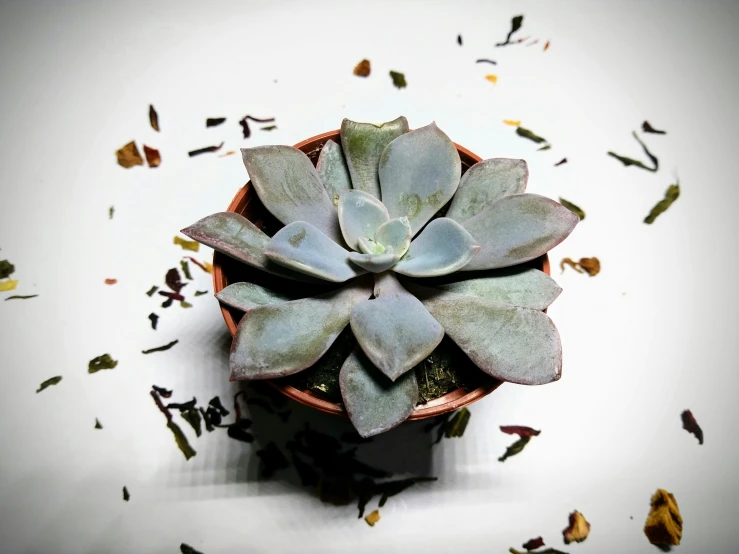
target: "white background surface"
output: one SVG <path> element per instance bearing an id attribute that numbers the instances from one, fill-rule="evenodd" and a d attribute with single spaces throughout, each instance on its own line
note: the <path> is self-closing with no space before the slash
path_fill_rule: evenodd
<path id="1" fill-rule="evenodd" d="M 3 2 L 0 6 L 0 257 L 17 265 L 18 294 L 40 294 L 35 300 L 0 302 L 0 438 L 0 551 L 7 553 L 176 553 L 182 541 L 208 554 L 294 552 L 432 552 L 499 553 L 541 534 L 548 545 L 572 553 L 657 553 L 641 532 L 652 492 L 662 486 L 675 494 L 685 521 L 681 552 L 709 554 L 737 552 L 737 402 L 736 284 L 737 134 L 737 3 L 708 2 L 207 2 L 185 1 Z M 151 331 L 147 316 L 159 303 L 144 294 L 183 254 L 171 241 L 179 229 L 226 206 L 248 177 L 238 156 L 188 158 L 186 151 L 226 140 L 224 150 L 261 144 L 290 144 L 339 126 L 342 118 L 381 122 L 403 114 L 415 128 L 434 120 L 452 139 L 484 157 L 525 157 L 530 167 L 529 192 L 569 199 L 585 209 L 588 218 L 550 255 L 555 266 L 562 257 L 599 256 L 604 269 L 596 278 L 552 270 L 564 291 L 549 312 L 561 332 L 565 357 L 562 381 L 536 389 L 507 384 L 474 406 L 466 436 L 428 449 L 412 424 L 374 442 L 365 454 L 378 465 L 440 477 L 391 499 L 374 529 L 356 518 L 355 508 L 325 506 L 286 477 L 258 483 L 254 448 L 215 433 L 191 440 L 199 455 L 186 463 L 147 392 L 152 383 L 173 388 L 178 399 L 221 397 L 231 405 L 226 351 L 229 341 L 216 301 L 210 295 L 192 299 L 194 308 L 160 310 L 159 330 Z M 669 134 L 645 137 L 662 166 L 657 174 L 622 166 L 605 152 L 643 158 L 631 134 L 646 119 Z M 161 149 L 163 161 L 158 169 L 118 167 L 113 152 L 132 139 Z M 513 440 L 497 428 L 510 423 L 543 429 L 523 453 L 501 464 L 496 460 Z M 569 512 L 578 509 L 593 525 L 586 543 L 564 547 L 561 536 Z M 278 130 L 243 140 L 236 121 L 246 114 L 277 118 Z M 650 227 L 641 221 L 679 174 L 682 197 Z M 540 38 L 538 46 L 495 48 L 518 13 L 526 16 L 519 35 Z M 501 120 L 514 119 L 551 141 L 553 149 L 542 153 Z M 681 428 L 680 411 L 691 408 L 707 435 L 703 447 Z M 120 361 L 117 369 L 88 376 L 86 362 L 107 351 Z M 340 424 L 295 407 L 291 426 L 309 419 L 325 431 Z M 353 65 L 366 56 L 373 64 L 368 80 L 352 76 Z M 409 87 L 397 91 L 387 75 L 390 69 L 405 72 Z M 171 351 L 144 357 L 139 351 L 180 339 Z M 64 381 L 36 396 L 38 383 L 60 373 Z M 148 104 L 159 111 L 161 134 L 148 127 Z M 208 277 L 193 266 L 196 289 L 211 288 Z M 205 117 L 229 117 L 222 127 L 204 128 Z M 473 63 L 482 56 L 499 61 L 497 67 Z M 120 500 L 123 484 L 131 491 L 131 502 Z M 497 86 L 483 79 L 488 72 L 499 75 Z M 274 438 L 266 423 L 259 442 Z M 92 429 L 97 416 L 105 430 Z"/>

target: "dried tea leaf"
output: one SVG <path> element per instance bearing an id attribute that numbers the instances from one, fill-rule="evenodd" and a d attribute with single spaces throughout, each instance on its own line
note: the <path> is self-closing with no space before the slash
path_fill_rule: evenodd
<path id="1" fill-rule="evenodd" d="M 0 279 L 4 279 L 9 277 L 15 270 L 15 266 L 7 260 L 0 260 Z"/>
<path id="2" fill-rule="evenodd" d="M 189 303 L 183 300 L 184 301 L 180 301 L 180 306 L 183 308 L 191 308 L 192 306 L 193 305 Z"/>
<path id="3" fill-rule="evenodd" d="M 445 426 L 445 434 L 446 438 L 455 438 L 462 437 L 471 416 L 470 411 L 466 408 L 462 408 L 462 409 L 454 413 L 453 417 L 449 420 Z"/>
<path id="4" fill-rule="evenodd" d="M 648 121 L 644 121 L 642 125 L 642 131 L 646 133 L 658 134 L 665 135 L 666 131 L 654 129 L 649 123 Z"/>
<path id="5" fill-rule="evenodd" d="M 515 434 L 521 437 L 527 437 L 538 436 L 542 432 L 529 427 L 523 426 L 500 426 L 501 432 L 508 434 Z"/>
<path id="6" fill-rule="evenodd" d="M 585 220 L 585 212 L 581 208 L 574 204 L 560 197 L 559 200 L 562 205 L 577 215 L 581 220 Z"/>
<path id="7" fill-rule="evenodd" d="M 562 158 L 560 161 L 554 164 L 555 168 L 556 167 L 564 164 L 568 162 L 567 158 Z"/>
<path id="8" fill-rule="evenodd" d="M 542 550 L 537 550 L 534 554 L 567 554 L 565 552 L 551 548 L 549 548 Z M 530 551 L 525 552 L 517 550 L 514 548 L 510 548 L 509 551 L 510 554 L 530 554 Z"/>
<path id="9" fill-rule="evenodd" d="M 196 259 L 192 257 L 188 256 L 187 258 L 199 267 L 204 271 L 210 274 L 212 270 L 212 266 L 207 262 L 200 263 L 202 262 L 200 262 Z"/>
<path id="10" fill-rule="evenodd" d="M 531 140 L 536 143 L 543 143 L 547 140 L 537 135 L 529 130 L 519 126 L 516 130 L 516 134 L 524 138 Z"/>
<path id="11" fill-rule="evenodd" d="M 681 414 L 683 429 L 692 434 L 698 439 L 700 445 L 702 445 L 704 441 L 704 437 L 703 432 L 697 421 L 690 410 L 684 410 Z"/>
<path id="12" fill-rule="evenodd" d="M 369 59 L 363 59 L 356 65 L 353 71 L 354 75 L 362 77 L 368 77 L 371 72 L 371 65 Z"/>
<path id="13" fill-rule="evenodd" d="M 149 118 L 151 126 L 155 131 L 159 132 L 160 130 L 158 119 L 158 115 L 153 105 L 149 105 Z"/>
<path id="14" fill-rule="evenodd" d="M 158 288 L 158 286 L 152 286 L 150 290 L 146 293 L 149 297 L 153 296 L 153 294 L 157 292 Z"/>
<path id="15" fill-rule="evenodd" d="M 493 60 L 482 58 L 484 59 L 477 59 L 475 63 L 488 63 L 493 65 L 497 65 L 497 62 Z"/>
<path id="16" fill-rule="evenodd" d="M 197 408 L 194 407 L 189 409 L 180 410 L 180 414 L 190 425 L 195 431 L 197 437 L 200 437 L 202 433 L 201 428 L 201 414 Z"/>
<path id="17" fill-rule="evenodd" d="M 510 457 L 519 454 L 523 450 L 530 440 L 532 438 L 529 436 L 523 436 L 517 441 L 508 447 L 506 451 L 503 456 L 498 459 L 499 462 L 503 462 Z"/>
<path id="18" fill-rule="evenodd" d="M 62 379 L 62 376 L 56 376 L 51 378 L 50 378 L 41 383 L 39 387 L 36 391 L 36 393 L 38 393 L 53 385 L 57 385 Z"/>
<path id="19" fill-rule="evenodd" d="M 180 237 L 175 236 L 173 239 L 173 244 L 180 245 L 183 250 L 187 250 L 197 252 L 199 251 L 199 243 L 196 241 L 192 241 L 184 239 Z"/>
<path id="20" fill-rule="evenodd" d="M 227 433 L 229 437 L 243 442 L 250 443 L 254 441 L 254 436 L 247 432 L 247 428 L 251 427 L 252 421 L 248 419 L 239 419 L 235 422 L 227 427 Z"/>
<path id="21" fill-rule="evenodd" d="M 631 135 L 635 138 L 640 145 L 645 153 L 652 163 L 654 167 L 652 171 L 657 171 L 659 167 L 659 163 L 658 158 L 651 153 L 644 142 L 640 139 L 634 130 Z"/>
<path id="22" fill-rule="evenodd" d="M 184 543 L 183 542 L 180 546 L 181 554 L 204 554 L 201 552 L 196 550 L 190 546 Z"/>
<path id="23" fill-rule="evenodd" d="M 4 299 L 5 301 L 17 299 L 29 299 L 37 297 L 39 295 L 14 295 L 7 297 Z"/>
<path id="24" fill-rule="evenodd" d="M 271 131 L 277 129 L 277 126 L 275 125 L 268 125 L 270 126 L 261 127 L 260 130 L 265 131 Z"/>
<path id="25" fill-rule="evenodd" d="M 127 169 L 139 165 L 144 165 L 144 161 L 140 154 L 134 141 L 133 140 L 116 151 L 117 163 L 121 166 Z"/>
<path id="26" fill-rule="evenodd" d="M 406 79 L 403 73 L 398 72 L 390 70 L 390 76 L 392 80 L 394 86 L 399 89 L 407 87 Z"/>
<path id="27" fill-rule="evenodd" d="M 677 504 L 673 495 L 664 489 L 658 489 L 652 497 L 651 502 L 651 508 L 645 524 L 644 532 L 651 544 L 659 546 L 678 546 L 681 542 L 683 521 Z"/>
<path id="28" fill-rule="evenodd" d="M 186 458 L 188 460 L 196 455 L 196 451 L 192 447 L 181 429 L 175 422 L 171 420 L 167 422 L 167 426 L 172 432 L 178 447 Z"/>
<path id="29" fill-rule="evenodd" d="M 678 199 L 680 192 L 679 183 L 677 184 L 670 185 L 665 193 L 665 197 L 656 204 L 644 220 L 644 223 L 651 224 L 655 221 L 657 217 L 663 213 Z"/>
<path id="30" fill-rule="evenodd" d="M 542 151 L 551 149 L 551 145 L 546 144 L 548 145 L 542 146 L 542 147 L 537 149 L 537 151 Z"/>
<path id="31" fill-rule="evenodd" d="M 276 472 L 282 469 L 289 467 L 289 462 L 287 459 L 274 442 L 270 442 L 262 449 L 257 451 L 256 454 L 261 460 L 262 464 L 262 478 L 270 478 Z"/>
<path id="32" fill-rule="evenodd" d="M 369 514 L 364 518 L 367 523 L 371 526 L 373 527 L 381 518 L 379 511 L 380 510 L 375 510 Z"/>
<path id="33" fill-rule="evenodd" d="M 107 285 L 113 285 L 117 283 L 117 279 L 107 278 L 103 282 Z"/>
<path id="34" fill-rule="evenodd" d="M 161 304 L 162 309 L 163 308 L 167 308 L 171 306 L 173 302 L 173 300 L 172 298 L 168 298 L 166 301 Z"/>
<path id="35" fill-rule="evenodd" d="M 607 154 L 619 160 L 624 166 L 628 167 L 633 165 L 639 167 L 648 171 L 655 171 L 654 169 L 650 168 L 640 161 L 615 154 L 614 152 L 609 151 Z"/>
<path id="36" fill-rule="evenodd" d="M 18 283 L 18 280 L 10 280 L 0 281 L 0 292 L 5 292 L 13 290 L 17 287 Z"/>
<path id="37" fill-rule="evenodd" d="M 591 526 L 580 512 L 574 511 L 569 516 L 569 522 L 568 527 L 563 530 L 563 535 L 565 544 L 569 544 L 573 542 L 581 543 L 588 537 Z"/>
<path id="38" fill-rule="evenodd" d="M 188 157 L 192 157 L 206 153 L 216 152 L 222 148 L 225 142 L 221 142 L 220 145 L 215 146 L 210 146 L 198 149 L 188 152 Z"/>
<path id="39" fill-rule="evenodd" d="M 176 268 L 172 268 L 167 271 L 165 278 L 166 285 L 176 293 L 179 293 L 180 291 L 185 285 L 181 280 L 179 272 Z"/>
<path id="40" fill-rule="evenodd" d="M 110 206 L 108 212 L 109 210 L 109 220 L 112 220 L 114 215 L 114 210 L 115 212 L 114 206 Z"/>
<path id="41" fill-rule="evenodd" d="M 587 272 L 591 277 L 597 275 L 600 271 L 600 263 L 598 257 L 593 257 L 591 258 L 582 258 L 577 262 L 576 262 L 570 258 L 564 258 L 560 263 L 560 267 L 563 273 L 567 264 L 579 273 Z"/>
<path id="42" fill-rule="evenodd" d="M 547 41 L 543 49 L 543 51 L 547 51 L 550 45 L 550 41 Z"/>
<path id="43" fill-rule="evenodd" d="M 248 119 L 249 120 L 259 123 L 271 123 L 275 121 L 275 118 L 257 118 L 247 115 L 238 122 L 242 128 L 243 139 L 246 139 L 250 137 L 251 133 L 248 123 Z"/>
<path id="44" fill-rule="evenodd" d="M 209 401 L 209 406 L 213 407 L 221 416 L 229 415 L 230 412 L 224 407 L 219 397 L 217 395 Z"/>
<path id="45" fill-rule="evenodd" d="M 88 373 L 93 374 L 101 370 L 110 370 L 115 368 L 118 364 L 118 360 L 113 360 L 111 356 L 106 353 L 91 360 L 88 364 Z"/>
<path id="46" fill-rule="evenodd" d="M 143 147 L 146 160 L 149 167 L 154 168 L 159 166 L 161 162 L 161 156 L 159 150 L 145 145 Z"/>
<path id="47" fill-rule="evenodd" d="M 95 422 L 94 430 L 95 429 L 103 429 L 103 427 L 102 425 L 96 417 Z"/>
<path id="48" fill-rule="evenodd" d="M 158 347 L 142 351 L 142 354 L 147 354 L 169 350 L 171 348 L 179 342 L 178 339 L 177 339 L 165 345 Z"/>
<path id="49" fill-rule="evenodd" d="M 489 74 L 485 76 L 485 79 L 494 84 L 497 84 L 498 79 L 497 75 L 491 74 Z"/>
<path id="50" fill-rule="evenodd" d="M 563 273 L 565 269 L 565 265 L 566 265 L 573 268 L 573 269 L 579 273 L 583 273 L 583 272 L 575 261 L 568 257 L 563 259 L 562 259 L 560 263 L 560 268 Z"/>
<path id="51" fill-rule="evenodd" d="M 206 126 L 207 128 L 216 126 L 220 125 L 226 121 L 226 117 L 222 117 L 220 118 L 207 118 L 206 121 Z"/>
<path id="52" fill-rule="evenodd" d="M 542 536 L 532 539 L 531 539 L 522 545 L 525 550 L 529 551 L 534 550 L 543 546 L 544 546 L 544 542 Z"/>
<path id="53" fill-rule="evenodd" d="M 512 18 L 511 23 L 511 29 L 508 34 L 506 38 L 505 42 L 498 43 L 494 46 L 498 47 L 506 45 L 511 44 L 511 38 L 513 34 L 521 28 L 523 20 L 524 15 L 519 15 Z"/>
<path id="54" fill-rule="evenodd" d="M 175 300 L 180 301 L 184 301 L 184 297 L 178 293 L 174 293 L 165 291 L 159 291 L 158 294 L 165 297 L 169 299 L 166 303 L 166 306 L 163 303 L 162 307 L 168 307 Z"/>
<path id="55" fill-rule="evenodd" d="M 171 397 L 173 391 L 162 387 L 159 387 L 155 385 L 151 386 L 155 392 L 156 391 L 162 398 L 166 398 L 167 399 Z"/>
<path id="56" fill-rule="evenodd" d="M 152 312 L 153 313 L 150 313 L 148 317 L 151 323 L 151 328 L 156 331 L 159 317 L 157 314 Z"/>
<path id="57" fill-rule="evenodd" d="M 461 34 L 457 36 L 457 41 L 458 45 L 462 46 L 463 45 L 462 38 Z"/>
<path id="58" fill-rule="evenodd" d="M 130 495 L 128 490 L 126 486 L 124 486 L 122 490 L 123 494 L 123 500 L 127 502 L 130 500 Z"/>

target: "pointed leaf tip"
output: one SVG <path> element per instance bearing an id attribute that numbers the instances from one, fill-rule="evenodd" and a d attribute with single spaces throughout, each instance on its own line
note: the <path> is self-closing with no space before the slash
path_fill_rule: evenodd
<path id="1" fill-rule="evenodd" d="M 393 269 L 398 273 L 414 277 L 430 277 L 446 275 L 457 271 L 467 266 L 481 248 L 473 238 L 459 223 L 447 218 L 437 218 L 429 223 L 423 231 L 411 244 L 405 256 Z"/>

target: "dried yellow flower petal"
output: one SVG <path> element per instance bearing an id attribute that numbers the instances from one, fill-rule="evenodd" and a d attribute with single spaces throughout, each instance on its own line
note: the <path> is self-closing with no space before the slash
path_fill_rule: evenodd
<path id="1" fill-rule="evenodd" d="M 380 515 L 379 510 L 375 510 L 369 514 L 364 518 L 367 523 L 371 526 L 373 526 L 381 519 Z"/>
<path id="2" fill-rule="evenodd" d="M 498 80 L 498 79 L 497 75 L 491 74 L 489 74 L 485 76 L 485 79 L 489 81 L 494 84 L 496 84 Z"/>
<path id="3" fill-rule="evenodd" d="M 676 546 L 680 544 L 682 533 L 682 526 L 683 522 L 674 496 L 670 493 L 663 489 L 658 489 L 651 499 L 651 508 L 644 527 L 644 532 L 651 544 L 661 546 L 665 545 L 670 546 Z"/>
<path id="4" fill-rule="evenodd" d="M 0 292 L 4 292 L 13 290 L 17 287 L 18 281 L 19 280 L 7 280 L 3 281 L 0 281 Z"/>
<path id="5" fill-rule="evenodd" d="M 144 165 L 144 161 L 134 141 L 133 140 L 116 151 L 116 155 L 118 164 L 127 169 L 137 165 Z"/>
<path id="6" fill-rule="evenodd" d="M 504 124 L 511 126 L 517 127 L 520 126 L 521 122 L 520 120 L 515 120 L 505 119 L 507 120 L 503 120 Z"/>
<path id="7" fill-rule="evenodd" d="M 584 541 L 588 537 L 591 526 L 580 512 L 574 511 L 569 516 L 569 526 L 563 531 L 563 535 L 565 544 L 570 544 L 571 542 L 575 542 L 579 543 Z"/>
<path id="8" fill-rule="evenodd" d="M 181 246 L 183 250 L 188 250 L 196 252 L 199 251 L 199 243 L 196 241 L 190 241 L 183 239 L 180 237 L 175 236 L 173 240 L 173 244 Z"/>

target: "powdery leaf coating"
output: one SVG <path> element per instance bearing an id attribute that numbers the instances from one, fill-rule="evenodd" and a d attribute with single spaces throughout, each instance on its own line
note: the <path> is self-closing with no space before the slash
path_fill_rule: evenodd
<path id="1" fill-rule="evenodd" d="M 233 283 L 214 295 L 221 302 L 244 312 L 259 306 L 275 304 L 292 300 L 292 298 L 282 294 L 274 292 L 270 290 L 253 283 L 247 282 Z"/>
<path id="2" fill-rule="evenodd" d="M 471 296 L 475 296 L 489 300 L 510 305 L 538 310 L 544 310 L 559 296 L 562 290 L 553 279 L 543 272 L 532 268 L 523 269 L 519 268 L 502 269 L 488 277 L 474 279 L 439 285 L 437 288 L 450 292 Z"/>
<path id="3" fill-rule="evenodd" d="M 402 260 L 394 267 L 394 271 L 404 275 L 416 277 L 430 277 L 446 275 L 455 272 L 468 265 L 481 248 L 475 240 L 459 223 L 447 218 L 437 218 L 428 224 L 421 234 L 411 243 L 408 251 Z"/>
<path id="4" fill-rule="evenodd" d="M 540 385 L 559 380 L 561 373 L 562 356 L 560 338 L 554 325 L 547 315 L 540 311 L 506 305 L 479 298 L 430 289 L 408 283 L 407 288 L 420 299 L 431 314 L 442 326 L 448 335 L 469 357 L 481 370 L 500 380 L 523 385 Z"/>
<path id="5" fill-rule="evenodd" d="M 321 178 L 322 183 L 334 205 L 338 205 L 338 200 L 341 193 L 352 188 L 351 183 L 351 179 L 342 150 L 339 144 L 329 139 L 324 145 L 319 155 L 316 166 L 316 170 Z"/>
<path id="6" fill-rule="evenodd" d="M 304 221 L 310 223 L 337 242 L 342 242 L 333 200 L 329 196 L 316 169 L 306 154 L 294 147 L 279 145 L 241 149 L 242 158 L 253 186 L 263 204 L 276 218 L 286 225 L 296 221 Z"/>
<path id="7" fill-rule="evenodd" d="M 270 240 L 264 252 L 267 257 L 278 264 L 311 276 L 333 282 L 343 282 L 366 272 L 348 263 L 349 252 L 336 243 L 314 226 L 306 222 L 299 221 L 288 224 L 277 232 Z"/>
<path id="8" fill-rule="evenodd" d="M 377 228 L 374 238 L 375 242 L 381 244 L 384 248 L 392 247 L 394 253 L 400 258 L 407 252 L 411 242 L 411 229 L 407 217 L 402 217 L 393 219 L 384 223 Z"/>
<path id="9" fill-rule="evenodd" d="M 349 253 L 349 259 L 351 262 L 368 271 L 376 274 L 381 273 L 389 269 L 395 265 L 399 259 L 399 256 L 395 255 L 391 248 L 388 252 L 377 254 L 371 254 Z"/>
<path id="10" fill-rule="evenodd" d="M 483 247 L 465 269 L 470 270 L 492 269 L 513 266 L 539 257 L 563 241 L 573 230 L 579 221 L 578 216 L 554 200 L 536 194 L 522 194 L 503 197 L 488 208 L 461 224 Z"/>
<path id="11" fill-rule="evenodd" d="M 375 276 L 375 299 L 360 302 L 353 308 L 350 318 L 351 329 L 363 351 L 374 365 L 393 381 L 422 361 L 438 346 L 444 335 L 444 329 L 429 313 L 420 301 L 404 289 L 390 272 Z"/>
<path id="12" fill-rule="evenodd" d="M 387 209 L 381 201 L 368 193 L 356 190 L 349 190 L 340 195 L 338 203 L 338 219 L 343 237 L 347 245 L 354 250 L 359 250 L 358 239 L 362 238 L 369 239 L 374 237 L 378 228 L 390 219 Z"/>
<path id="13" fill-rule="evenodd" d="M 230 212 L 220 212 L 208 216 L 180 231 L 185 235 L 230 257 L 273 274 L 298 280 L 305 281 L 305 277 L 270 262 L 263 252 L 270 240 L 268 236 L 242 215 Z"/>
<path id="14" fill-rule="evenodd" d="M 514 194 L 521 194 L 525 192 L 529 175 L 527 163 L 523 159 L 493 158 L 476 163 L 462 176 L 458 189 L 445 216 L 460 223 L 464 222 L 489 207 L 502 197 Z"/>
<path id="15" fill-rule="evenodd" d="M 377 370 L 358 346 L 347 359 L 341 368 L 339 378 L 342 397 L 348 415 L 359 435 L 364 438 L 379 434 L 397 426 L 410 416 L 418 400 L 418 386 L 414 372 L 410 371 L 394 382 Z"/>
<path id="16" fill-rule="evenodd" d="M 378 125 L 367 123 L 355 122 L 348 119 L 343 119 L 340 133 L 343 150 L 351 178 L 353 189 L 366 192 L 379 199 L 380 195 L 380 183 L 378 175 L 378 165 L 380 157 L 386 146 L 396 138 L 409 131 L 408 123 L 406 117 L 400 117 L 395 120 Z"/>
<path id="17" fill-rule="evenodd" d="M 339 290 L 319 296 L 276 304 L 260 306 L 246 312 L 239 325 L 230 352 L 231 380 L 265 379 L 287 376 L 313 365 L 328 349 L 348 323 L 352 307 L 371 295 L 371 279 L 367 277 L 358 279 Z"/>
<path id="18" fill-rule="evenodd" d="M 454 144 L 449 137 L 438 128 L 435 123 L 431 124 L 402 135 L 394 140 L 385 148 L 379 161 L 379 175 L 383 202 L 387 207 L 391 218 L 407 216 L 411 226 L 411 235 L 415 236 L 440 208 L 444 206 L 453 196 L 460 182 L 461 170 L 461 160 Z"/>

